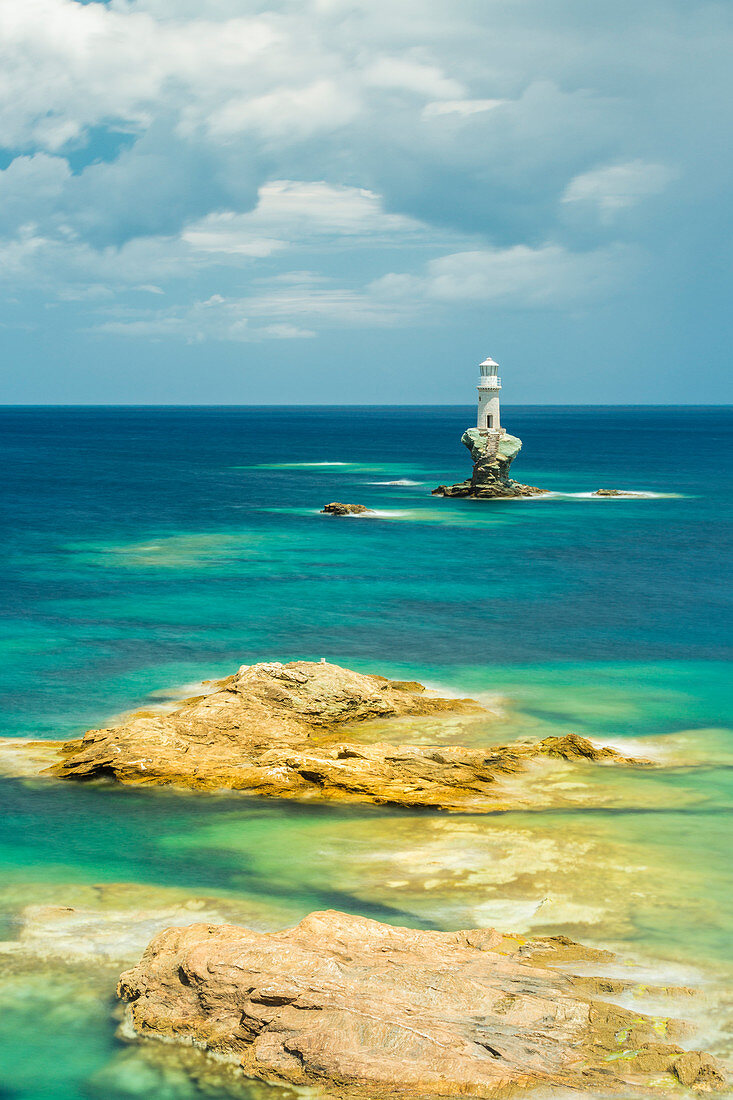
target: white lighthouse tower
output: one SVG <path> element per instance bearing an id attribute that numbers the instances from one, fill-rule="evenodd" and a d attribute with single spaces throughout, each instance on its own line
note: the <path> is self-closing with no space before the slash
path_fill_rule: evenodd
<path id="1" fill-rule="evenodd" d="M 500 399 L 501 381 L 498 375 L 498 364 L 489 356 L 480 365 L 480 375 L 478 385 L 478 408 L 477 427 L 497 439 L 504 434 L 500 421 Z"/>

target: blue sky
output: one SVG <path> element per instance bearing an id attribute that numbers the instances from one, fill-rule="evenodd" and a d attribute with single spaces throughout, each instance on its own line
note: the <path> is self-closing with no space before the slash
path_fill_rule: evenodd
<path id="1" fill-rule="evenodd" d="M 516 403 L 713 403 L 730 401 L 733 4 L 695 0 L 386 0 L 134 0 L 0 0 L 0 401 L 66 403 L 467 403 L 473 400 L 475 364 L 489 353 L 501 363 L 505 400 Z"/>

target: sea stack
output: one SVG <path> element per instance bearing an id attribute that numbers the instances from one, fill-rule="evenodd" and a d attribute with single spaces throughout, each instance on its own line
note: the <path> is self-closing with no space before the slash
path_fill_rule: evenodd
<path id="1" fill-rule="evenodd" d="M 521 449 L 523 443 L 518 437 L 511 435 L 500 425 L 500 402 L 501 380 L 498 375 L 498 363 L 488 356 L 479 366 L 477 426 L 464 431 L 461 441 L 469 450 L 474 464 L 472 477 L 468 480 L 450 486 L 440 485 L 433 491 L 433 495 L 482 499 L 529 496 L 547 491 L 536 487 L 520 484 L 509 477 L 510 465 Z"/>

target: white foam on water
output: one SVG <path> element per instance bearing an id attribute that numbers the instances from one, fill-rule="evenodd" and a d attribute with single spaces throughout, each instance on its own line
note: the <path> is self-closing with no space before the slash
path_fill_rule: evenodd
<path id="1" fill-rule="evenodd" d="M 552 490 L 519 497 L 502 497 L 490 498 L 492 503 L 501 501 L 508 502 L 539 500 L 587 500 L 602 501 L 648 499 L 683 499 L 685 494 L 656 492 L 643 490 L 629 490 L 624 489 L 619 490 L 620 496 L 599 496 L 596 491 L 566 492 Z"/>
<path id="2" fill-rule="evenodd" d="M 216 681 L 208 680 L 207 681 L 199 680 L 184 683 L 168 688 L 154 690 L 149 693 L 148 698 L 153 699 L 160 698 L 165 699 L 180 698 L 184 698 L 194 695 L 203 693 L 207 686 L 210 690 L 212 684 Z"/>
<path id="3" fill-rule="evenodd" d="M 367 483 L 369 484 L 380 486 L 387 486 L 410 487 L 422 485 L 426 483 L 404 478 L 390 481 L 376 481 Z"/>
<path id="4" fill-rule="evenodd" d="M 327 515 L 331 518 L 346 519 L 364 519 L 385 518 L 389 519 L 396 518 L 410 517 L 413 513 L 403 510 L 370 509 L 362 513 L 347 513 L 343 515 L 334 517 L 329 513 L 325 513 L 320 509 L 316 511 L 309 510 L 309 514 Z"/>
<path id="5" fill-rule="evenodd" d="M 283 463 L 269 465 L 265 468 L 292 469 L 311 468 L 334 467 L 343 467 L 355 465 L 354 463 L 339 461 L 319 461 L 321 462 Z"/>
<path id="6" fill-rule="evenodd" d="M 359 519 L 380 518 L 401 518 L 410 515 L 409 511 L 375 509 L 371 509 L 364 513 L 351 513 L 347 518 Z"/>
<path id="7" fill-rule="evenodd" d="M 472 504 L 499 503 L 513 503 L 532 500 L 540 500 L 559 499 L 562 497 L 569 497 L 576 494 L 563 494 L 553 491 L 545 491 L 519 496 L 503 496 L 484 498 L 467 498 Z"/>
<path id="8" fill-rule="evenodd" d="M 710 977 L 699 967 L 669 960 L 643 957 L 629 954 L 629 945 L 625 943 L 604 942 L 595 946 L 613 952 L 614 958 L 601 960 L 586 960 L 579 962 L 563 964 L 563 970 L 574 975 L 589 977 L 599 977 L 653 985 L 659 987 L 689 987 L 696 988 L 706 984 Z M 657 991 L 652 991 L 650 995 L 655 996 Z M 586 937 L 586 943 L 593 942 Z"/>
<path id="9" fill-rule="evenodd" d="M 428 691 L 442 698 L 449 698 L 462 699 L 468 697 L 465 691 L 458 689 L 421 677 L 420 681 L 426 689 Z M 470 697 L 475 698 L 475 694 Z"/>
<path id="10" fill-rule="evenodd" d="M 351 462 L 339 461 L 320 461 L 316 462 L 263 463 L 248 465 L 237 465 L 230 468 L 234 469 L 291 470 L 316 468 L 357 466 L 361 464 Z"/>
<path id="11" fill-rule="evenodd" d="M 628 490 L 624 489 L 618 491 L 623 495 L 617 496 L 599 496 L 597 492 L 581 492 L 571 493 L 553 492 L 545 495 L 546 498 L 551 497 L 557 498 L 578 499 L 588 499 L 606 501 L 613 500 L 636 499 L 671 499 L 680 498 L 682 494 L 668 493 L 664 493 L 642 490 Z"/>
<path id="12" fill-rule="evenodd" d="M 592 744 L 598 748 L 610 747 L 626 756 L 653 759 L 661 762 L 668 760 L 671 754 L 669 746 L 650 741 L 633 738 L 604 738 L 600 740 L 588 737 Z"/>

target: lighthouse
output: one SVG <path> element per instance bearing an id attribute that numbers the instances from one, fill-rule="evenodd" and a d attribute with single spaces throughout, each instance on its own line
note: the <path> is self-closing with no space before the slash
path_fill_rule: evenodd
<path id="1" fill-rule="evenodd" d="M 469 450 L 473 463 L 473 472 L 471 478 L 451 486 L 441 485 L 432 491 L 434 495 L 475 499 L 485 499 L 534 496 L 546 490 L 521 484 L 512 479 L 509 472 L 511 464 L 522 448 L 522 440 L 509 433 L 500 425 L 500 400 L 501 382 L 496 361 L 489 357 L 479 364 L 477 425 L 463 432 L 461 442 Z"/>
<path id="2" fill-rule="evenodd" d="M 478 408 L 477 427 L 498 438 L 504 433 L 500 423 L 500 399 L 501 381 L 498 375 L 498 364 L 489 356 L 480 365 L 480 375 L 478 385 Z"/>

